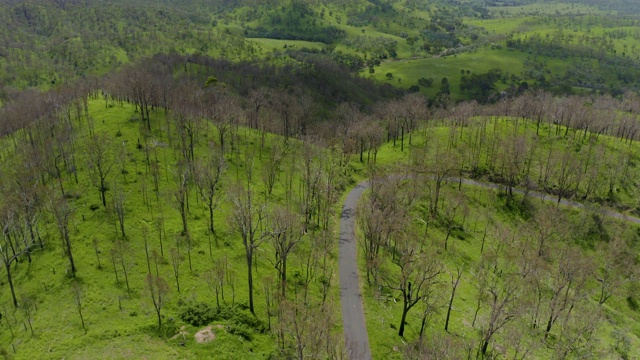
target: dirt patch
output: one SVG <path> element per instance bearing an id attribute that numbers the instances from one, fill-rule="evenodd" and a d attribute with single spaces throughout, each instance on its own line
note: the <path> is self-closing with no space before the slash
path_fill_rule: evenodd
<path id="1" fill-rule="evenodd" d="M 214 340 L 215 338 L 215 333 L 213 333 L 211 325 L 197 332 L 194 336 L 197 343 L 207 343 Z"/>
<path id="2" fill-rule="evenodd" d="M 182 337 L 183 341 L 184 340 L 186 335 L 188 335 L 188 333 L 185 326 L 181 326 L 183 327 L 180 327 L 179 332 L 171 338 L 171 340 L 178 339 L 176 338 Z"/>

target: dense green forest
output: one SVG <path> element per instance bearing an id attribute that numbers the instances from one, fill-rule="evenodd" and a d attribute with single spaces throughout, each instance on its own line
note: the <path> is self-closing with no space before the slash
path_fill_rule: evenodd
<path id="1" fill-rule="evenodd" d="M 633 359 L 640 356 L 640 147 L 640 59 L 639 6 L 632 1 L 276 0 L 202 1 L 10 0 L 0 1 L 0 356 L 9 359 L 37 358 L 396 359 Z"/>

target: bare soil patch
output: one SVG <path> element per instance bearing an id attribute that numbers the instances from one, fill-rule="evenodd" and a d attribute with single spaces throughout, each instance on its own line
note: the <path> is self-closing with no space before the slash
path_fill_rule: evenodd
<path id="1" fill-rule="evenodd" d="M 214 340 L 216 336 L 214 332 L 213 333 L 212 328 L 213 327 L 209 326 L 199 331 L 194 335 L 195 339 L 198 343 L 207 343 Z"/>

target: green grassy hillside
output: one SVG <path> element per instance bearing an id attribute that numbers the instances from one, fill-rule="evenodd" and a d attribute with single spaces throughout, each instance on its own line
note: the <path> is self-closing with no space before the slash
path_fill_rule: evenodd
<path id="1" fill-rule="evenodd" d="M 146 139 L 140 138 L 138 116 L 133 106 L 95 99 L 88 102 L 90 119 L 78 120 L 75 139 L 77 176 L 67 172 L 61 179 L 69 206 L 73 209 L 69 226 L 72 249 L 77 272 L 73 277 L 48 203 L 38 226 L 45 249 L 33 248 L 31 263 L 24 256 L 10 266 L 20 308 L 14 309 L 7 283 L 3 281 L 1 351 L 15 358 L 215 358 L 219 359 L 262 358 L 278 354 L 275 338 L 269 331 L 265 292 L 277 295 L 273 248 L 267 236 L 270 223 L 264 222 L 260 229 L 263 243 L 258 249 L 255 266 L 255 292 L 256 318 L 248 312 L 246 265 L 241 237 L 231 229 L 233 209 L 230 200 L 236 183 L 246 184 L 248 167 L 252 166 L 253 178 L 251 188 L 256 207 L 266 202 L 265 214 L 285 203 L 300 203 L 301 165 L 292 155 L 304 147 L 314 163 L 325 156 L 323 151 L 300 143 L 242 128 L 227 133 L 226 168 L 220 184 L 220 203 L 214 217 L 216 233 L 209 232 L 208 212 L 194 185 L 189 186 L 188 235 L 184 235 L 175 197 L 179 155 L 177 134 L 171 140 L 164 128 L 166 115 L 155 113 L 151 121 L 156 130 Z M 336 347 L 340 341 L 340 320 L 337 290 L 332 284 L 338 279 L 333 245 L 322 252 L 318 240 L 334 242 L 334 232 L 324 233 L 320 229 L 307 232 L 289 257 L 289 299 L 304 302 L 317 309 L 325 303 L 329 331 L 336 334 Z M 113 166 L 107 177 L 107 207 L 102 207 L 99 189 L 90 175 L 86 150 L 92 140 L 87 125 L 92 124 L 92 134 L 104 134 L 109 140 L 108 154 Z M 197 327 L 185 322 L 180 315 L 184 309 L 202 301 L 214 310 L 217 306 L 212 269 L 225 263 L 226 274 L 220 306 L 233 316 L 219 315 Z M 163 328 L 159 332 L 156 315 L 144 280 L 148 269 L 147 253 L 151 272 L 167 280 L 169 290 L 166 305 L 162 310 Z M 217 129 L 207 121 L 198 125 L 199 139 L 194 152 L 198 162 L 220 152 Z M 276 148 L 281 157 L 272 193 L 267 195 L 264 179 Z M 216 340 L 205 344 L 196 343 L 193 335 L 207 325 L 212 325 Z M 115 197 L 123 198 L 126 238 L 122 233 L 114 211 Z M 57 182 L 51 179 L 42 201 L 60 192 Z M 81 290 L 80 305 L 84 320 L 83 328 L 73 290 L 75 285 Z M 179 293 L 173 266 L 179 250 Z M 4 158 L 3 171 L 8 174 L 14 161 Z M 146 148 L 157 165 L 147 166 Z M 158 192 L 154 190 L 154 171 L 158 172 Z M 3 214 L 8 214 L 10 203 L 3 201 Z M 275 325 L 276 310 L 271 308 L 271 318 Z M 320 292 L 330 289 L 325 302 Z M 15 162 L 23 158 L 16 153 Z M 17 224 L 2 222 L 6 227 Z"/>
<path id="2" fill-rule="evenodd" d="M 507 186 L 490 190 L 445 179 L 441 185 L 440 203 L 433 214 L 435 176 L 472 176 L 473 147 L 485 141 L 477 142 L 483 120 L 475 120 L 458 129 L 443 126 L 437 121 L 414 134 L 411 145 L 401 151 L 400 144 L 387 143 L 377 152 L 379 173 L 402 171 L 407 174 L 408 180 L 379 181 L 379 188 L 362 199 L 358 222 L 359 242 L 363 248 L 368 240 L 369 207 L 391 196 L 401 206 L 397 211 L 381 208 L 387 216 L 404 225 L 392 231 L 372 269 L 361 251 L 360 276 L 364 284 L 367 327 L 374 357 L 400 359 L 425 354 L 454 358 L 481 353 L 482 339 L 494 318 L 505 323 L 492 337 L 487 352 L 488 358 L 520 355 L 537 358 L 634 358 L 640 346 L 640 330 L 636 325 L 639 317 L 635 277 L 638 260 L 638 225 L 604 216 L 594 199 L 577 197 L 587 205 L 584 209 L 556 205 L 557 197 L 548 194 L 546 201 L 520 194 L 509 195 Z M 637 143 L 626 145 L 611 137 L 592 138 L 587 142 L 555 135 L 555 127 L 544 125 L 537 136 L 535 123 L 513 119 L 495 119 L 487 138 L 499 138 L 515 131 L 532 142 L 530 149 L 539 154 L 528 158 L 531 174 L 530 189 L 540 189 L 535 183 L 547 161 L 541 153 L 555 152 L 557 158 L 565 150 L 584 159 L 586 146 L 601 146 L 611 153 L 628 154 L 631 165 L 637 161 Z M 437 275 L 428 281 L 422 293 L 423 299 L 408 313 L 404 337 L 397 336 L 402 312 L 402 294 L 383 281 L 392 274 L 399 277 L 399 244 L 407 240 L 428 257 L 428 264 L 440 266 Z M 567 292 L 572 295 L 572 310 L 562 312 L 562 321 L 554 324 L 549 335 L 545 336 L 549 308 L 556 305 L 551 294 L 558 281 L 556 272 L 561 270 L 568 260 L 584 282 Z M 631 183 L 616 187 L 615 203 L 636 213 L 637 184 Z M 609 261 L 627 264 L 626 270 L 617 274 L 612 296 L 600 305 L 603 280 L 610 269 Z M 444 331 L 449 298 L 459 269 L 462 275 L 453 302 L 448 331 Z M 507 156 L 505 161 L 494 158 L 496 169 L 514 165 L 519 150 L 497 150 Z M 498 302 L 505 301 L 505 291 L 511 286 L 516 286 L 501 313 L 492 306 L 492 293 Z M 485 266 L 494 266 L 493 271 L 500 271 L 493 280 L 488 280 Z M 536 254 L 536 241 L 545 237 L 550 241 Z M 572 251 L 584 261 L 579 263 L 564 257 Z M 502 176 L 486 174 L 485 180 L 494 181 Z M 613 176 L 612 170 L 600 174 L 604 179 Z M 638 171 L 634 164 L 628 168 L 629 175 Z M 418 282 L 414 272 L 409 279 L 417 286 Z M 368 271 L 372 271 L 371 283 L 367 284 Z M 620 255 L 618 246 L 623 247 L 626 255 Z M 481 159 L 489 154 L 479 150 Z M 426 325 L 420 337 L 423 318 Z M 393 196 L 385 193 L 395 188 Z"/>

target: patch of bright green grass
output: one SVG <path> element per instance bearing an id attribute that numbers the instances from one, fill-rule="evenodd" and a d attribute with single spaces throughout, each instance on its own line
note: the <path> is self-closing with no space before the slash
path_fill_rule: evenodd
<path id="1" fill-rule="evenodd" d="M 475 52 L 443 57 L 438 57 L 419 59 L 391 61 L 386 61 L 376 68 L 373 78 L 382 82 L 405 88 L 418 84 L 418 78 L 433 78 L 433 85 L 428 88 L 421 87 L 421 91 L 425 94 L 432 97 L 439 91 L 442 78 L 446 77 L 449 81 L 451 94 L 454 99 L 461 99 L 465 97 L 460 91 L 460 84 L 461 70 L 469 70 L 477 74 L 485 73 L 496 67 L 512 74 L 520 75 L 524 68 L 523 64 L 526 60 L 528 55 L 522 52 L 505 49 L 491 49 L 485 48 Z M 548 66 L 555 71 L 559 71 L 566 66 L 568 62 L 553 59 L 548 61 Z M 367 70 L 363 70 L 361 76 L 369 76 Z M 393 79 L 389 80 L 385 74 L 392 73 Z M 502 84 L 497 84 L 499 88 Z"/>

